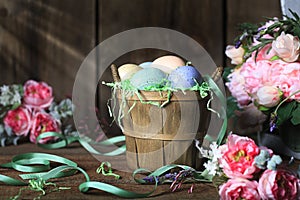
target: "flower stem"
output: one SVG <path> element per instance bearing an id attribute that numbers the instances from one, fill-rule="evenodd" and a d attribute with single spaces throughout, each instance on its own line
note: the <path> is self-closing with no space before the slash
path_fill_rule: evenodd
<path id="1" fill-rule="evenodd" d="M 297 91 L 293 93 L 280 102 L 277 106 L 274 112 L 275 115 L 277 115 L 277 112 L 280 106 L 285 102 L 291 97 L 300 92 L 300 90 L 297 90 Z"/>

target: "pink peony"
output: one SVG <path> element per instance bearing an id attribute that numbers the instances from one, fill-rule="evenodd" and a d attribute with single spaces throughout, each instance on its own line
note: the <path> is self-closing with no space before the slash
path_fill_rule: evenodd
<path id="1" fill-rule="evenodd" d="M 298 37 L 296 37 L 290 34 L 286 34 L 283 32 L 281 32 L 281 35 L 276 38 L 277 39 L 272 42 L 272 48 L 281 59 L 287 62 L 293 62 L 297 60 L 299 55 L 300 49 L 300 43 Z"/>
<path id="2" fill-rule="evenodd" d="M 242 107 L 247 105 L 251 100 L 251 99 L 247 92 L 245 88 L 245 78 L 241 75 L 240 70 L 241 72 L 241 68 L 238 68 L 234 70 L 228 77 L 230 81 L 231 82 L 227 82 L 226 85 L 229 89 L 232 95 L 232 96 L 236 98 L 239 105 L 240 106 Z"/>
<path id="3" fill-rule="evenodd" d="M 224 173 L 230 178 L 234 178 L 238 177 L 243 178 L 252 178 L 254 173 L 255 173 L 260 169 L 255 166 L 254 158 L 260 153 L 260 150 L 253 140 L 247 137 L 243 137 L 233 134 L 228 136 L 228 142 L 220 147 L 221 152 L 223 155 L 219 162 L 222 168 Z"/>
<path id="4" fill-rule="evenodd" d="M 52 92 L 52 88 L 45 83 L 43 82 L 37 82 L 32 80 L 28 80 L 24 85 L 24 101 L 25 105 L 36 108 L 46 108 L 50 106 L 53 100 Z"/>
<path id="5" fill-rule="evenodd" d="M 261 197 L 264 200 L 272 199 L 277 200 L 294 200 L 298 199 L 298 197 L 297 193 L 299 189 L 299 179 L 294 175 L 291 172 L 283 170 L 266 170 L 262 175 L 259 180 L 258 186 L 258 190 Z"/>
<path id="6" fill-rule="evenodd" d="M 296 63 L 289 63 L 279 60 L 277 60 L 272 62 L 272 75 L 271 79 L 273 83 L 273 86 L 277 86 L 283 93 L 284 97 L 287 97 L 298 91 L 300 88 L 300 63 L 294 62 Z M 300 93 L 298 93 L 294 96 L 290 97 L 290 99 L 300 100 Z"/>
<path id="7" fill-rule="evenodd" d="M 257 93 L 259 89 L 265 86 L 271 86 L 278 89 L 283 92 L 283 96 L 287 97 L 298 91 L 300 88 L 300 63 L 288 63 L 281 60 L 270 61 L 268 60 L 257 60 L 255 63 L 252 58 L 249 58 L 242 66 L 236 69 L 228 76 L 229 80 L 226 84 L 232 95 L 232 96 L 236 98 L 239 105 L 243 107 L 247 105 L 257 97 Z M 291 99 L 300 100 L 300 92 L 290 98 Z"/>
<path id="8" fill-rule="evenodd" d="M 31 126 L 31 119 L 30 112 L 27 108 L 23 107 L 19 107 L 16 109 L 8 111 L 4 119 L 4 122 L 5 126 L 10 127 L 15 135 L 20 136 L 27 136 L 30 130 Z"/>
<path id="9" fill-rule="evenodd" d="M 38 142 L 36 140 L 36 139 L 41 133 L 48 132 L 60 132 L 60 129 L 59 122 L 56 120 L 49 114 L 41 112 L 37 112 L 39 113 L 36 113 L 33 119 L 32 129 L 31 130 L 30 137 L 30 141 L 34 143 Z M 48 137 L 39 141 L 39 143 L 47 143 L 47 142 L 52 140 L 56 138 L 52 137 Z"/>
<path id="10" fill-rule="evenodd" d="M 274 86 L 264 86 L 260 88 L 259 88 L 256 94 L 256 99 L 258 104 L 267 107 L 272 107 L 277 106 L 281 99 L 281 94 L 278 88 Z"/>
<path id="11" fill-rule="evenodd" d="M 257 190 L 258 183 L 255 181 L 250 181 L 246 179 L 239 178 L 235 178 L 233 179 L 229 179 L 227 182 L 220 186 L 219 192 L 220 198 L 222 200 L 237 200 L 241 199 L 254 200 L 260 200 L 260 197 Z"/>
<path id="12" fill-rule="evenodd" d="M 245 78 L 245 89 L 248 94 L 252 94 L 256 93 L 259 88 L 263 86 L 270 81 L 270 76 L 272 72 L 272 62 L 271 62 L 267 60 L 258 60 L 255 62 L 250 57 L 242 66 L 240 74 Z"/>
<path id="13" fill-rule="evenodd" d="M 234 47 L 236 46 L 228 45 L 226 48 L 225 54 L 231 59 L 231 63 L 237 65 L 242 63 L 243 61 L 243 56 L 245 51 L 242 47 L 236 48 Z"/>

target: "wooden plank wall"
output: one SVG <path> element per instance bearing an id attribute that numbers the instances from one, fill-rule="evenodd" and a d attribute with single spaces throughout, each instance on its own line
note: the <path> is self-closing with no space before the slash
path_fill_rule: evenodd
<path id="1" fill-rule="evenodd" d="M 237 33 L 235 28 L 238 23 L 245 22 L 259 22 L 263 20 L 262 16 L 281 16 L 279 0 L 169 0 L 49 0 L 0 0 L 0 84 L 22 83 L 28 79 L 44 80 L 53 87 L 57 98 L 59 99 L 71 94 L 76 73 L 85 57 L 100 42 L 117 33 L 133 28 L 151 26 L 163 27 L 177 30 L 191 37 L 200 43 L 209 53 L 217 65 L 225 65 L 224 49 L 226 44 L 230 44 Z M 164 53 L 160 51 L 152 51 L 147 50 L 139 52 L 126 54 L 117 61 L 119 65 L 126 62 L 134 62 L 138 63 L 145 60 L 154 58 Z M 109 90 L 100 88 L 101 99 L 100 110 L 103 116 L 107 118 L 106 108 L 104 104 L 109 94 Z M 96 81 L 97 77 L 88 77 Z"/>

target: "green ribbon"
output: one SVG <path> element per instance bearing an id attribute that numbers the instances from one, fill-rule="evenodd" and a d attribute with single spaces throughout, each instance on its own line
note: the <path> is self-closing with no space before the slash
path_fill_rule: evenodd
<path id="1" fill-rule="evenodd" d="M 208 84 L 211 90 L 216 96 L 220 102 L 221 104 L 221 112 L 219 115 L 219 117 L 223 119 L 223 122 L 217 137 L 216 143 L 219 145 L 221 145 L 225 137 L 227 128 L 227 122 L 228 124 L 226 113 L 226 101 L 225 97 L 220 89 L 213 79 L 210 76 L 206 75 L 202 77 L 204 78 L 204 79 Z M 205 137 L 208 141 L 213 142 L 214 140 L 211 136 L 207 134 Z"/>
<path id="2" fill-rule="evenodd" d="M 65 136 L 62 134 L 55 132 L 47 132 L 40 134 L 37 138 L 37 145 L 43 148 L 48 149 L 54 149 L 61 148 L 65 147 L 74 142 L 79 142 L 85 149 L 91 153 L 99 155 L 108 156 L 112 156 L 119 155 L 125 152 L 126 150 L 126 146 L 125 144 L 110 152 L 104 153 L 100 152 L 96 150 L 86 141 L 78 136 Z M 110 138 L 106 140 L 99 142 L 94 142 L 93 144 L 97 145 L 106 146 L 113 145 L 120 142 L 124 142 L 125 140 L 125 136 L 115 136 L 117 137 Z M 57 138 L 57 142 L 47 144 L 43 144 L 39 143 L 39 141 L 48 137 L 55 137 Z"/>
<path id="3" fill-rule="evenodd" d="M 91 181 L 88 175 L 82 168 L 78 167 L 76 163 L 66 158 L 55 155 L 43 153 L 27 153 L 25 154 L 21 154 L 13 157 L 9 165 L 7 163 L 0 166 L 8 168 L 9 167 L 22 172 L 39 172 L 41 173 L 21 174 L 20 176 L 23 180 L 30 179 L 29 182 L 27 182 L 16 179 L 0 174 L 0 181 L 8 185 L 21 186 L 30 186 L 32 190 L 44 192 L 43 187 L 48 184 L 51 184 L 46 182 L 50 179 L 63 177 L 72 175 L 79 171 L 84 174 L 86 181 L 79 185 L 79 190 L 82 192 L 86 192 L 92 188 L 100 190 L 122 197 L 129 198 L 146 197 L 153 193 L 157 186 L 157 182 L 153 190 L 147 193 L 137 193 L 125 190 L 112 185 L 100 182 Z M 50 161 L 64 164 L 55 168 L 46 172 L 45 172 L 49 167 Z M 111 164 L 107 162 L 104 162 L 103 166 L 104 168 L 104 164 L 111 169 Z M 33 164 L 36 165 L 29 166 Z M 35 164 L 39 164 L 38 166 Z"/>

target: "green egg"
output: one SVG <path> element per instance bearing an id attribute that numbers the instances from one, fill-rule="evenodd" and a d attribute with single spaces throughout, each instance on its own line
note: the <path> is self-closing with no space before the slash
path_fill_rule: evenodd
<path id="1" fill-rule="evenodd" d="M 165 79 L 166 81 L 167 76 L 162 70 L 155 68 L 151 68 L 145 68 L 135 73 L 130 80 L 132 85 L 138 89 L 141 90 L 143 90 L 148 87 L 153 86 L 163 86 L 164 82 Z"/>

